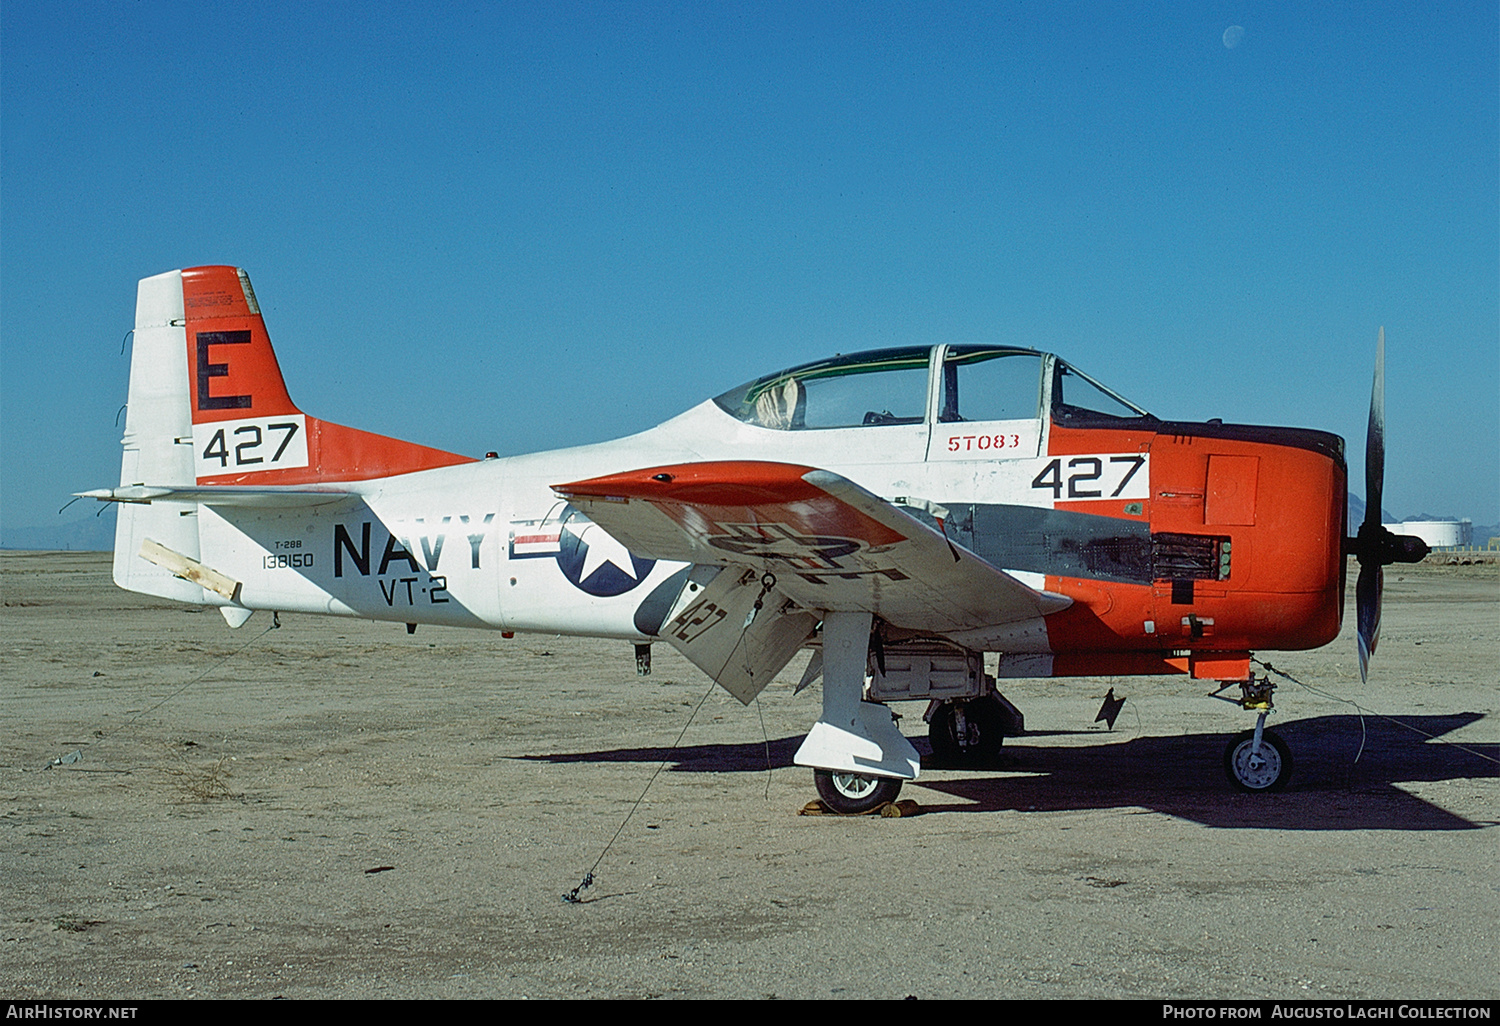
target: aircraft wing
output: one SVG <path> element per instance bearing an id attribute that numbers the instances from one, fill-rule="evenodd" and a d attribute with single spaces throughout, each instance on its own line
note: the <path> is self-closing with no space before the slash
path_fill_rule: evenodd
<path id="1" fill-rule="evenodd" d="M 945 534 L 836 473 L 803 466 L 755 461 L 728 461 L 655 467 L 554 486 L 554 490 L 636 553 L 655 558 L 746 569 L 807 611 L 868 611 L 897 626 L 938 634 L 1037 619 L 1072 604 L 1067 597 L 1033 589 L 946 538 Z"/>

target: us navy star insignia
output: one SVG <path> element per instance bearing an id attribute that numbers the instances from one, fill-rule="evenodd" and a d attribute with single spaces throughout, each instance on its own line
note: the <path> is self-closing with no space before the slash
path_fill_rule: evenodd
<path id="1" fill-rule="evenodd" d="M 563 529 L 574 536 L 584 551 L 584 563 L 579 575 L 579 581 L 585 580 L 606 563 L 614 565 L 633 580 L 639 580 L 629 550 L 596 524 L 586 521 L 581 523 L 575 519 L 565 524 Z"/>

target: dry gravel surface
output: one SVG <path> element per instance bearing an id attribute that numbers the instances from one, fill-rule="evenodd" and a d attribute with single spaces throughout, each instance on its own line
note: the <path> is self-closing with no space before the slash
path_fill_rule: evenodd
<path id="1" fill-rule="evenodd" d="M 990 769 L 930 768 L 901 792 L 923 810 L 911 818 L 798 816 L 814 789 L 791 755 L 818 712 L 818 688 L 793 695 L 801 658 L 750 707 L 742 707 L 662 644 L 651 677 L 636 677 L 630 645 L 560 637 L 518 636 L 302 616 L 256 616 L 235 632 L 215 613 L 116 590 L 105 554 L 0 553 L 0 771 L 0 992 L 10 998 L 686 997 L 691 998 L 1500 998 L 1499 738 L 1500 582 L 1495 565 L 1394 567 L 1388 574 L 1383 633 L 1369 685 L 1360 686 L 1352 632 L 1320 652 L 1260 654 L 1309 688 L 1282 680 L 1272 723 L 1294 749 L 1295 778 L 1281 795 L 1238 795 L 1220 768 L 1225 741 L 1254 718 L 1186 678 L 1020 680 L 1005 686 L 1029 728 Z M 1128 699 L 1112 731 L 1093 721 L 1108 688 Z M 927 752 L 921 705 L 903 705 L 903 729 Z M 561 900 L 597 861 L 596 880 L 576 904 Z"/>

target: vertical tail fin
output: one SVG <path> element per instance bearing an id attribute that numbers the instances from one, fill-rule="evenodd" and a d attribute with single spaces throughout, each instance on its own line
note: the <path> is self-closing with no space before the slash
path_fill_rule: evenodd
<path id="1" fill-rule="evenodd" d="M 303 414 L 290 399 L 247 274 L 235 267 L 211 266 L 170 272 L 141 280 L 139 285 L 120 485 L 290 485 L 368 480 L 470 462 L 470 458 L 330 423 Z M 190 559 L 202 559 L 196 503 L 168 502 L 119 504 L 113 577 L 121 587 L 189 602 L 204 602 L 203 590 L 138 556 L 147 538 Z"/>
<path id="2" fill-rule="evenodd" d="M 203 484 L 299 484 L 370 479 L 469 462 L 470 458 L 321 421 L 300 412 L 289 396 L 247 275 L 241 269 L 215 266 L 182 271 L 181 281 L 192 427 L 195 479 Z"/>

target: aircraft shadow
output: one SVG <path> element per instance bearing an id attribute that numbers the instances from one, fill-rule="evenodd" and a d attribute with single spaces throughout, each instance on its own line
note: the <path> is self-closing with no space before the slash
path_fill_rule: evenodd
<path id="1" fill-rule="evenodd" d="M 903 795 L 917 799 L 927 812 L 1055 811 L 1142 807 L 1215 827 L 1327 830 L 1360 829 L 1429 830 L 1475 829 L 1496 824 L 1492 821 L 1470 821 L 1409 794 L 1397 784 L 1496 777 L 1500 744 L 1454 746 L 1432 739 L 1483 718 L 1479 713 L 1404 717 L 1400 723 L 1345 714 L 1286 721 L 1274 727 L 1291 748 L 1295 766 L 1289 787 L 1277 795 L 1248 795 L 1232 790 L 1221 765 L 1230 732 L 1116 740 L 1117 734 L 1096 733 L 1097 744 L 1058 746 L 1029 745 L 1027 736 L 1008 738 L 998 762 L 946 780 L 922 779 Z M 583 753 L 521 756 L 526 760 L 553 763 L 621 762 L 668 763 L 677 772 L 754 772 L 789 766 L 802 739 L 798 736 L 745 744 L 616 749 Z M 912 738 L 926 765 L 935 767 L 925 738 Z M 948 795 L 954 802 L 932 801 L 936 795 Z"/>

